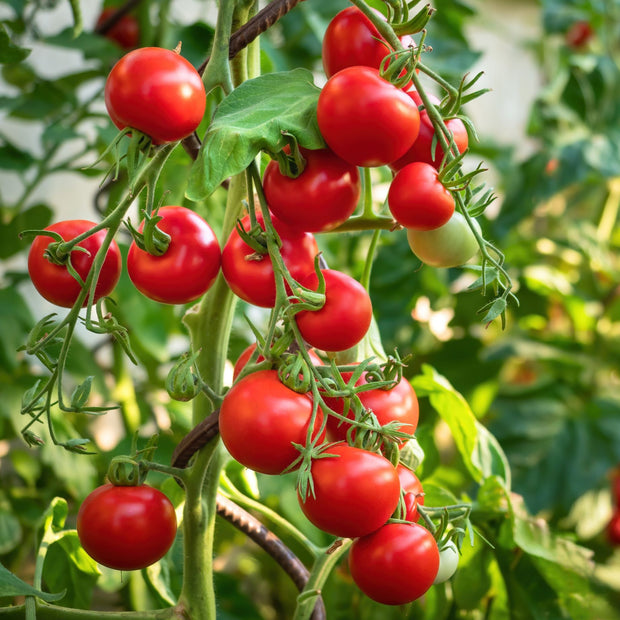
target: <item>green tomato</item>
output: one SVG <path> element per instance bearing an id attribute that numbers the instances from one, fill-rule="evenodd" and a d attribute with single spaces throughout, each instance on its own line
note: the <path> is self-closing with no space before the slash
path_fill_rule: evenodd
<path id="1" fill-rule="evenodd" d="M 425 264 L 435 267 L 454 267 L 462 265 L 475 255 L 479 247 L 475 236 L 469 227 L 463 215 L 456 210 L 447 223 L 440 227 L 432 230 L 421 230 L 407 229 L 407 237 L 409 245 L 414 254 Z M 480 226 L 474 218 L 474 225 L 480 233 Z"/>
<path id="2" fill-rule="evenodd" d="M 435 585 L 445 582 L 453 576 L 457 569 L 459 561 L 459 553 L 454 542 L 450 541 L 439 551 L 439 567 L 438 572 L 433 582 Z"/>

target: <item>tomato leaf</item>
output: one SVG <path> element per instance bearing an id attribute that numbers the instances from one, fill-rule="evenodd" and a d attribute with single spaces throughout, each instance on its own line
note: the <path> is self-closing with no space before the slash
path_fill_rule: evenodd
<path id="1" fill-rule="evenodd" d="M 244 171 L 261 150 L 280 151 L 285 145 L 284 131 L 295 136 L 301 146 L 311 149 L 317 149 L 325 146 L 316 122 L 316 105 L 320 89 L 314 85 L 311 73 L 303 68 L 286 72 L 266 74 L 245 82 L 222 101 L 205 136 L 199 155 L 191 171 L 186 196 L 195 201 L 207 198 L 226 178 Z"/>
<path id="2" fill-rule="evenodd" d="M 57 601 L 64 597 L 64 592 L 55 594 L 43 592 L 33 587 L 20 579 L 1 564 L 0 565 L 0 597 L 27 596 L 36 596 L 48 602 Z"/>
<path id="3" fill-rule="evenodd" d="M 4 25 L 0 25 L 0 63 L 17 63 L 22 61 L 30 54 L 31 50 L 26 48 L 22 48 L 12 43 L 10 36 Z"/>

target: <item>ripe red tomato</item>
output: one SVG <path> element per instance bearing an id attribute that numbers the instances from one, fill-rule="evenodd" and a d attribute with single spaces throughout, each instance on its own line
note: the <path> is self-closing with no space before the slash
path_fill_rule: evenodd
<path id="1" fill-rule="evenodd" d="M 590 23 L 584 20 L 578 20 L 571 25 L 565 35 L 566 44 L 571 48 L 577 50 L 583 48 L 590 42 L 594 35 L 594 30 Z"/>
<path id="2" fill-rule="evenodd" d="M 306 161 L 303 172 L 297 178 L 290 178 L 280 172 L 278 164 L 274 159 L 266 167 L 263 179 L 263 187 L 270 210 L 281 220 L 295 229 L 308 232 L 322 232 L 330 230 L 345 222 L 354 211 L 360 196 L 360 179 L 357 167 L 341 159 L 328 149 L 310 150 L 301 148 L 301 152 Z"/>
<path id="3" fill-rule="evenodd" d="M 126 50 L 130 50 L 138 46 L 140 31 L 137 19 L 133 15 L 125 14 L 110 28 L 105 32 L 104 36 Z M 116 7 L 107 7 L 102 11 L 97 20 L 95 27 L 97 28 L 107 21 L 119 9 Z"/>
<path id="4" fill-rule="evenodd" d="M 618 546 L 620 545 L 620 511 L 616 510 L 613 514 L 606 528 L 606 533 L 607 539 L 611 545 Z"/>
<path id="5" fill-rule="evenodd" d="M 274 307 L 276 294 L 275 280 L 272 263 L 268 254 L 260 255 L 243 241 L 236 229 L 233 230 L 222 251 L 222 271 L 227 282 L 235 294 L 249 303 L 263 307 Z M 293 278 L 297 280 L 314 269 L 314 259 L 319 250 L 313 234 L 296 231 L 274 217 L 272 223 L 282 242 L 281 255 Z M 250 216 L 245 216 L 241 221 L 243 228 L 248 231 L 250 227 Z M 257 213 L 258 224 L 264 229 L 263 218 Z"/>
<path id="6" fill-rule="evenodd" d="M 148 135 L 155 144 L 179 141 L 189 135 L 199 126 L 204 114 L 206 105 L 206 93 L 201 77 L 193 66 L 179 54 L 171 50 L 154 47 L 144 47 L 132 51 L 123 56 L 112 68 L 105 85 L 105 101 L 108 112 L 115 125 L 120 129 L 132 127 Z"/>
<path id="7" fill-rule="evenodd" d="M 398 223 L 405 227 L 420 230 L 432 230 L 444 225 L 454 213 L 455 201 L 449 190 L 445 188 L 439 179 L 437 170 L 429 164 L 422 162 L 412 162 L 399 170 L 392 180 L 388 193 L 388 205 L 391 212 Z"/>
<path id="8" fill-rule="evenodd" d="M 367 16 L 355 6 L 351 6 L 340 11 L 329 23 L 322 42 L 322 62 L 327 77 L 331 77 L 340 70 L 350 66 L 366 66 L 380 69 L 385 56 L 393 51 Z M 413 43 L 410 36 L 406 35 L 400 38 L 404 49 Z M 385 17 L 378 11 L 374 12 L 385 21 Z"/>
<path id="9" fill-rule="evenodd" d="M 420 127 L 420 116 L 416 103 L 403 91 L 381 77 L 377 69 L 360 66 L 354 66 L 343 69 L 329 79 L 320 93 L 317 106 L 317 118 L 320 131 L 329 147 L 341 158 L 355 165 L 368 167 L 384 165 L 399 159 L 410 149 L 417 137 Z"/>
<path id="10" fill-rule="evenodd" d="M 234 365 L 233 372 L 233 382 L 237 378 L 249 360 L 257 346 L 256 343 L 251 343 L 241 354 Z M 308 353 L 314 365 L 321 365 L 324 363 L 313 350 L 309 350 Z M 265 359 L 261 354 L 257 358 L 257 363 L 262 361 Z"/>
<path id="11" fill-rule="evenodd" d="M 439 569 L 439 551 L 435 540 L 431 533 L 419 524 L 389 523 L 370 534 L 354 541 L 349 553 L 349 566 L 354 582 L 365 594 L 375 601 L 389 605 L 401 605 L 414 601 L 430 589 Z"/>
<path id="12" fill-rule="evenodd" d="M 409 521 L 416 522 L 419 517 L 418 505 L 424 505 L 424 494 L 422 485 L 415 473 L 400 463 L 397 467 L 397 472 L 399 477 L 401 488 L 404 494 L 404 499 L 406 512 L 404 518 Z"/>
<path id="13" fill-rule="evenodd" d="M 396 508 L 399 500 L 400 484 L 396 470 L 386 458 L 376 453 L 350 446 L 344 443 L 338 443 L 327 447 L 324 453 L 332 455 L 313 460 L 311 470 L 314 487 L 314 496 L 311 491 L 304 501 L 299 494 L 299 503 L 306 517 L 316 526 L 326 532 L 336 536 L 352 538 L 365 535 L 378 529 L 389 519 Z"/>
<path id="14" fill-rule="evenodd" d="M 324 351 L 341 351 L 351 348 L 363 338 L 369 329 L 372 318 L 372 306 L 369 294 L 360 283 L 346 274 L 335 270 L 325 269 L 321 271 L 325 279 L 325 303 L 319 310 L 313 311 L 305 310 L 294 315 L 300 332 L 305 341 L 311 346 Z M 318 290 L 318 278 L 315 272 L 311 271 L 297 281 L 311 290 Z"/>
<path id="15" fill-rule="evenodd" d="M 373 412 L 381 426 L 393 421 L 401 423 L 399 431 L 413 436 L 418 425 L 419 413 L 418 399 L 413 388 L 404 376 L 399 383 L 389 390 L 379 388 L 357 393 L 364 408 Z M 328 432 L 333 440 L 346 440 L 350 424 L 328 415 L 327 426 Z M 327 397 L 326 404 L 339 413 L 344 413 L 344 399 Z M 364 374 L 355 385 L 361 385 L 367 382 Z M 348 410 L 347 417 L 353 419 L 354 415 L 352 410 Z M 352 373 L 343 373 L 343 378 L 347 381 Z"/>
<path id="16" fill-rule="evenodd" d="M 475 255 L 479 247 L 475 237 L 462 214 L 456 210 L 446 224 L 434 230 L 422 231 L 411 229 L 407 229 L 407 236 L 410 247 L 414 254 L 425 264 L 436 267 L 453 267 L 462 265 Z M 478 223 L 474 220 L 476 226 L 480 231 Z"/>
<path id="17" fill-rule="evenodd" d="M 83 548 L 95 561 L 107 567 L 119 570 L 135 570 L 147 567 L 162 558 L 171 547 L 175 538 L 177 525 L 174 507 L 168 498 L 160 491 L 147 485 L 135 486 L 115 486 L 111 484 L 106 484 L 97 488 L 88 495 L 80 507 L 77 517 L 77 532 Z"/>
<path id="18" fill-rule="evenodd" d="M 58 265 L 51 262 L 45 257 L 44 253 L 49 244 L 55 242 L 51 236 L 39 235 L 33 240 L 28 257 L 28 271 L 34 286 L 44 298 L 55 305 L 68 308 L 73 306 L 82 289 L 80 283 L 70 274 L 65 265 Z M 108 249 L 99 276 L 95 291 L 94 301 L 110 294 L 118 282 L 122 266 L 121 254 L 117 244 L 113 240 Z M 78 247 L 84 248 L 87 252 L 74 249 L 70 255 L 71 264 L 84 282 L 92 266 L 95 256 L 103 244 L 107 231 L 100 230 L 79 243 Z M 60 235 L 64 241 L 70 241 L 95 226 L 95 223 L 87 220 L 66 220 L 48 226 L 45 230 L 53 231 Z M 87 298 L 82 306 L 87 305 Z"/>
<path id="19" fill-rule="evenodd" d="M 127 257 L 127 269 L 130 278 L 138 290 L 147 297 L 159 302 L 171 304 L 184 304 L 196 300 L 210 288 L 219 272 L 221 259 L 221 253 L 218 241 L 213 231 L 206 221 L 190 209 L 179 206 L 166 206 L 159 209 L 158 215 L 162 217 L 157 226 L 171 237 L 169 245 L 165 253 L 159 256 L 150 254 L 132 242 Z M 144 222 L 140 226 L 139 231 L 143 232 Z"/>
<path id="20" fill-rule="evenodd" d="M 411 162 L 424 162 L 438 168 L 441 164 L 445 152 L 438 141 L 433 145 L 435 135 L 434 128 L 426 110 L 421 110 L 419 132 L 415 141 L 407 152 L 397 160 L 390 162 L 390 167 L 394 170 L 399 170 Z M 452 118 L 445 121 L 446 126 L 452 134 L 459 153 L 463 153 L 468 147 L 468 134 L 464 124 L 459 118 Z M 407 93 L 418 107 L 423 104 L 417 92 L 410 88 Z M 433 103 L 439 103 L 437 97 L 431 96 Z"/>
<path id="21" fill-rule="evenodd" d="M 289 467 L 300 454 L 292 443 L 305 445 L 307 433 L 311 418 L 313 404 L 309 395 L 297 393 L 281 383 L 276 370 L 265 370 L 252 373 L 240 379 L 225 395 L 219 412 L 219 428 L 222 440 L 229 452 L 238 462 L 252 470 L 267 474 L 279 474 Z M 319 408 L 315 421 L 314 434 L 318 432 L 322 423 L 323 415 Z"/>

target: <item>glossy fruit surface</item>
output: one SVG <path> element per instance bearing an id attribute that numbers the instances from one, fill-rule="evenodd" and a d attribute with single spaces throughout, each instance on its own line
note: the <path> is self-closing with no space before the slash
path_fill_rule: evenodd
<path id="1" fill-rule="evenodd" d="M 140 31 L 138 21 L 133 15 L 125 14 L 117 21 L 105 32 L 104 36 L 118 45 L 125 50 L 130 50 L 138 46 Z M 101 13 L 96 22 L 96 28 L 103 24 L 118 10 L 117 7 L 106 7 Z"/>
<path id="2" fill-rule="evenodd" d="M 61 307 L 72 307 L 82 290 L 81 284 L 73 277 L 65 265 L 56 264 L 48 260 L 44 254 L 48 246 L 55 241 L 51 236 L 39 235 L 33 240 L 28 257 L 28 271 L 34 286 L 41 295 L 50 302 Z M 122 267 L 121 253 L 116 242 L 112 241 L 106 253 L 96 286 L 94 301 L 110 294 L 118 282 Z M 97 253 L 102 245 L 106 235 L 107 230 L 99 230 L 79 243 L 77 247 L 87 251 L 73 249 L 70 254 L 71 265 L 84 282 L 90 271 Z M 87 220 L 66 220 L 48 226 L 45 230 L 50 230 L 60 235 L 64 241 L 69 241 L 79 236 L 95 226 L 95 223 Z M 88 303 L 88 299 L 84 300 L 83 307 Z"/>
<path id="3" fill-rule="evenodd" d="M 134 241 L 130 247 L 127 259 L 127 268 L 130 278 L 134 284 L 146 297 L 162 303 L 175 304 L 184 304 L 194 301 L 200 297 L 211 287 L 220 269 L 221 253 L 217 238 L 208 223 L 194 211 L 180 206 L 164 206 L 157 211 L 161 219 L 156 226 L 171 237 L 167 250 L 161 255 L 153 255 L 139 248 Z M 144 226 L 143 222 L 138 230 L 142 233 Z"/>
<path id="4" fill-rule="evenodd" d="M 108 112 L 115 125 L 120 129 L 130 127 L 149 135 L 155 144 L 178 141 L 190 135 L 202 121 L 206 105 L 206 93 L 201 77 L 196 70 L 185 58 L 171 50 L 154 47 L 143 47 L 127 53 L 112 68 L 105 85 L 105 101 Z"/>

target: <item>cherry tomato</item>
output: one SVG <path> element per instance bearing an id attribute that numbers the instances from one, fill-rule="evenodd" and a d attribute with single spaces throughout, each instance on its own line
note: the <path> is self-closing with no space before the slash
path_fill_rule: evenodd
<path id="1" fill-rule="evenodd" d="M 327 77 L 331 77 L 340 70 L 350 66 L 366 66 L 380 69 L 387 54 L 393 51 L 380 34 L 369 18 L 356 7 L 352 6 L 342 10 L 330 21 L 324 35 L 322 43 L 322 62 Z M 404 48 L 412 44 L 412 38 L 407 35 L 399 38 Z M 375 10 L 376 14 L 385 21 L 385 17 L 380 12 Z"/>
<path id="2" fill-rule="evenodd" d="M 346 274 L 335 270 L 325 269 L 321 271 L 325 279 L 325 304 L 316 311 L 305 310 L 296 314 L 295 319 L 300 332 L 305 341 L 311 346 L 324 351 L 342 351 L 350 348 L 362 340 L 370 326 L 372 318 L 372 305 L 368 293 L 361 284 Z M 298 280 L 300 284 L 312 290 L 318 290 L 318 277 L 313 271 Z"/>
<path id="3" fill-rule="evenodd" d="M 399 170 L 411 162 L 424 162 L 437 168 L 441 165 L 445 152 L 437 140 L 433 145 L 435 134 L 434 128 L 426 110 L 421 110 L 419 132 L 415 141 L 407 152 L 397 160 L 390 162 L 390 167 L 394 170 Z M 459 153 L 463 153 L 468 148 L 468 135 L 464 123 L 459 118 L 452 118 L 445 121 L 446 126 L 452 134 Z M 419 94 L 413 89 L 408 89 L 407 93 L 418 107 L 423 105 Z M 432 102 L 436 104 L 439 100 L 431 95 Z"/>
<path id="4" fill-rule="evenodd" d="M 565 36 L 566 44 L 571 48 L 577 50 L 584 48 L 591 40 L 594 35 L 594 30 L 590 23 L 584 20 L 580 20 L 573 23 L 567 31 Z"/>
<path id="5" fill-rule="evenodd" d="M 317 118 L 320 131 L 329 147 L 340 157 L 351 164 L 368 167 L 384 165 L 399 159 L 410 149 L 419 134 L 420 116 L 416 103 L 403 91 L 381 77 L 377 69 L 360 66 L 354 66 L 343 69 L 329 79 L 320 93 L 317 106 Z"/>
<path id="6" fill-rule="evenodd" d="M 612 545 L 616 546 L 620 546 L 620 511 L 616 510 L 613 514 L 606 528 L 606 535 L 608 542 Z"/>
<path id="7" fill-rule="evenodd" d="M 417 397 L 413 388 L 404 376 L 394 387 L 388 390 L 379 388 L 371 390 L 359 392 L 358 396 L 365 409 L 372 411 L 380 424 L 384 425 L 394 421 L 401 424 L 399 431 L 413 436 L 417 427 L 419 416 L 419 407 Z M 331 438 L 335 440 L 346 440 L 350 424 L 342 421 L 333 416 L 329 416 L 327 422 L 327 428 Z M 339 413 L 344 413 L 344 399 L 326 397 L 326 404 L 331 408 Z M 363 375 L 355 385 L 361 385 L 365 383 L 367 378 Z M 350 408 L 346 416 L 352 420 L 355 414 Z M 348 381 L 352 373 L 343 373 L 343 380 Z"/>
<path id="8" fill-rule="evenodd" d="M 397 467 L 397 472 L 399 477 L 401 488 L 404 494 L 405 510 L 406 510 L 404 518 L 408 521 L 415 522 L 419 519 L 418 505 L 424 505 L 424 496 L 422 484 L 414 472 L 403 465 L 399 463 Z"/>
<path id="9" fill-rule="evenodd" d="M 341 443 L 328 446 L 323 453 L 335 456 L 324 456 L 312 461 L 311 472 L 314 488 L 304 500 L 298 493 L 300 506 L 309 521 L 322 530 L 335 536 L 352 538 L 365 535 L 381 527 L 390 517 L 396 508 L 399 500 L 400 486 L 398 475 L 393 465 L 382 455 Z"/>
<path id="10" fill-rule="evenodd" d="M 455 201 L 449 190 L 445 188 L 439 178 L 437 170 L 429 164 L 422 162 L 412 162 L 399 170 L 391 182 L 388 194 L 388 205 L 391 212 L 398 223 L 405 227 L 418 230 L 433 230 L 447 223 L 454 212 L 455 206 Z"/>
<path id="11" fill-rule="evenodd" d="M 297 178 L 291 178 L 281 173 L 278 164 L 274 159 L 267 165 L 263 179 L 263 187 L 270 210 L 282 221 L 296 229 L 308 232 L 322 232 L 330 230 L 345 222 L 355 210 L 360 194 L 360 179 L 357 167 L 341 159 L 328 149 L 310 150 L 301 148 L 301 152 L 306 161 L 303 172 Z"/>
<path id="12" fill-rule="evenodd" d="M 28 255 L 28 271 L 33 284 L 37 290 L 46 300 L 60 307 L 72 307 L 82 290 L 80 283 L 72 276 L 65 265 L 59 265 L 49 261 L 44 254 L 48 246 L 56 241 L 51 237 L 39 234 L 33 241 Z M 122 267 L 121 253 L 116 242 L 112 241 L 105 256 L 95 290 L 94 301 L 110 294 L 118 282 Z M 107 231 L 100 230 L 80 242 L 77 247 L 85 249 L 86 252 L 74 249 L 70 254 L 71 264 L 82 280 L 85 281 L 91 269 L 96 255 L 104 241 Z M 66 220 L 51 225 L 45 229 L 56 232 L 65 241 L 69 241 L 84 233 L 95 226 L 95 223 L 87 220 Z M 88 297 L 84 302 L 83 307 L 88 303 Z"/>
<path id="13" fill-rule="evenodd" d="M 164 206 L 157 211 L 161 219 L 156 226 L 171 237 L 167 250 L 160 256 L 150 254 L 132 242 L 127 257 L 127 268 L 130 278 L 138 290 L 147 297 L 159 302 L 171 304 L 183 304 L 194 301 L 204 294 L 212 285 L 220 269 L 221 255 L 219 244 L 215 234 L 206 221 L 190 209 L 179 206 Z M 140 226 L 139 231 L 143 232 L 144 222 Z"/>
<path id="14" fill-rule="evenodd" d="M 456 210 L 446 224 L 434 230 L 422 231 L 411 229 L 407 229 L 407 236 L 410 247 L 414 254 L 425 264 L 436 267 L 453 267 L 462 265 L 475 255 L 479 247 L 475 237 L 462 214 Z M 475 220 L 474 226 L 480 231 L 479 226 Z"/>
<path id="15" fill-rule="evenodd" d="M 227 282 L 235 294 L 249 303 L 263 307 L 273 307 L 275 303 L 276 287 L 272 263 L 268 254 L 259 254 L 242 240 L 237 229 L 233 230 L 222 251 L 222 271 Z M 313 234 L 296 231 L 274 217 L 272 223 L 282 242 L 280 250 L 284 262 L 292 276 L 297 280 L 314 269 L 314 257 L 318 254 L 318 247 Z M 246 215 L 240 222 L 245 231 L 250 229 L 250 218 Z M 263 218 L 257 213 L 258 224 L 264 229 Z"/>
<path id="16" fill-rule="evenodd" d="M 155 144 L 178 141 L 190 135 L 202 121 L 206 105 L 206 93 L 201 77 L 193 66 L 179 54 L 171 50 L 154 47 L 143 47 L 127 53 L 112 68 L 105 85 L 105 101 L 108 112 L 115 125 L 120 129 L 132 127 L 148 135 Z"/>
<path id="17" fill-rule="evenodd" d="M 357 586 L 368 596 L 375 601 L 389 605 L 401 605 L 414 601 L 427 592 L 432 585 L 439 568 L 439 551 L 435 540 L 431 533 L 419 524 L 389 523 L 370 534 L 354 541 L 349 553 L 349 566 L 352 577 Z"/>
<path id="18" fill-rule="evenodd" d="M 140 31 L 137 19 L 133 15 L 125 14 L 118 19 L 105 33 L 104 36 L 126 50 L 130 50 L 138 46 Z M 107 7 L 102 11 L 97 20 L 95 27 L 97 28 L 107 21 L 111 16 L 117 12 L 118 7 Z"/>
<path id="19" fill-rule="evenodd" d="M 160 491 L 147 485 L 135 486 L 115 486 L 111 484 L 106 484 L 97 488 L 88 495 L 80 507 L 77 517 L 77 533 L 83 548 L 95 561 L 107 567 L 119 570 L 135 570 L 147 567 L 162 558 L 171 547 L 175 538 L 177 525 L 174 507 L 168 498 Z"/>
<path id="20" fill-rule="evenodd" d="M 433 584 L 443 583 L 451 578 L 457 570 L 460 557 L 459 553 L 454 542 L 450 541 L 439 551 L 439 567 L 437 575 L 434 580 Z"/>
<path id="21" fill-rule="evenodd" d="M 248 362 L 257 346 L 256 343 L 251 343 L 241 354 L 234 365 L 233 372 L 233 380 L 234 382 Z M 308 353 L 314 365 L 321 365 L 324 363 L 313 350 L 309 350 Z M 265 359 L 261 354 L 257 358 L 256 363 L 263 361 Z"/>
<path id="22" fill-rule="evenodd" d="M 294 443 L 305 445 L 313 407 L 310 395 L 297 393 L 281 383 L 276 370 L 264 370 L 249 374 L 234 384 L 224 397 L 219 414 L 219 428 L 222 440 L 229 452 L 238 462 L 252 470 L 267 474 L 280 474 L 291 465 L 300 454 Z M 324 416 L 319 408 L 315 419 L 314 436 L 319 430 Z"/>

